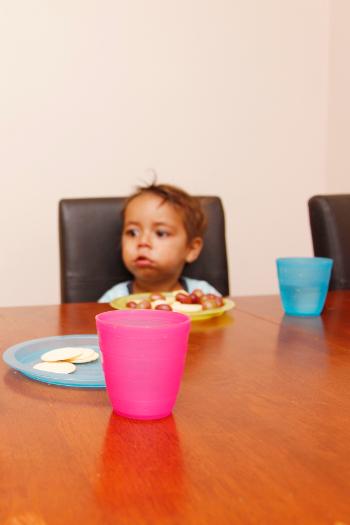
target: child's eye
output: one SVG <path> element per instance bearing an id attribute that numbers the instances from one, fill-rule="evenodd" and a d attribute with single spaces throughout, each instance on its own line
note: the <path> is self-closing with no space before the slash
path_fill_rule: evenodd
<path id="1" fill-rule="evenodd" d="M 135 237 L 139 234 L 139 230 L 136 228 L 129 228 L 124 231 L 124 235 L 131 237 Z"/>
<path id="2" fill-rule="evenodd" d="M 157 230 L 156 233 L 157 236 L 161 238 L 164 238 L 169 236 L 170 235 L 168 231 L 162 230 Z"/>

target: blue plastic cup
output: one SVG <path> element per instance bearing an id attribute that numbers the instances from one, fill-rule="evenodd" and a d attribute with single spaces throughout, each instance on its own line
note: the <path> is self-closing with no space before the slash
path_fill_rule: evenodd
<path id="1" fill-rule="evenodd" d="M 333 262 L 333 260 L 328 258 L 314 257 L 288 257 L 288 258 L 277 258 L 277 270 L 281 300 L 284 310 L 287 315 L 302 316 L 318 316 L 322 312 L 327 295 Z"/>

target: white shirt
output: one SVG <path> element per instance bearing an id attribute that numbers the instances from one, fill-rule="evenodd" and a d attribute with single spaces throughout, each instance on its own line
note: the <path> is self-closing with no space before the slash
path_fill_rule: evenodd
<path id="1" fill-rule="evenodd" d="M 117 298 L 129 295 L 129 291 L 128 286 L 132 281 L 126 281 L 117 284 L 108 290 L 99 298 L 98 303 L 108 303 L 112 301 Z M 206 281 L 184 277 L 182 278 L 185 282 L 187 290 L 190 294 L 194 290 L 198 288 L 202 290 L 204 294 L 211 293 L 217 295 L 221 295 L 217 290 Z"/>

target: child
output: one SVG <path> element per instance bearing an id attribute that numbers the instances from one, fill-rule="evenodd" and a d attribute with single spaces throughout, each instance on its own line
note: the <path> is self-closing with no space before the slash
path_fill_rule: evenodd
<path id="1" fill-rule="evenodd" d="M 182 277 L 182 272 L 186 263 L 191 263 L 197 259 L 203 246 L 203 236 L 206 225 L 206 219 L 198 199 L 191 196 L 181 189 L 167 184 L 152 184 L 144 187 L 139 187 L 137 191 L 127 199 L 123 212 L 122 249 L 122 256 L 124 264 L 134 277 L 133 281 L 128 281 L 117 284 L 110 289 L 100 298 L 98 302 L 109 302 L 116 298 L 134 293 L 147 292 L 166 292 L 183 289 L 190 293 L 198 287 L 205 293 L 220 294 L 215 288 L 205 281 Z"/>

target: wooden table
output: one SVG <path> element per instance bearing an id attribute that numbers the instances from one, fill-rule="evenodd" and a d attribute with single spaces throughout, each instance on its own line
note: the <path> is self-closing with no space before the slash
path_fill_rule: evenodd
<path id="1" fill-rule="evenodd" d="M 193 525 L 216 524 L 265 524 L 350 525 L 350 292 L 330 293 L 323 317 L 304 319 L 283 317 L 278 297 L 236 298 L 237 308 L 220 318 L 193 324 L 182 387 L 172 416 L 159 421 L 145 422 L 124 419 L 113 414 L 105 391 L 56 387 L 28 379 L 0 362 L 0 525 L 165 524 Z M 95 332 L 94 315 L 106 309 L 106 304 L 68 304 L 56 306 L 0 308 L 0 351 L 23 340 L 55 335 Z"/>

